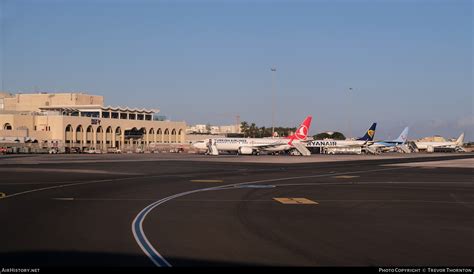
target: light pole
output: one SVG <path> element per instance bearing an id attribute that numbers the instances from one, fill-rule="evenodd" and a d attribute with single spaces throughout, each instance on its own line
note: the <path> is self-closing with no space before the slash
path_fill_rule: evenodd
<path id="1" fill-rule="evenodd" d="M 352 92 L 352 88 L 349 88 L 349 138 L 352 137 L 352 125 L 351 121 L 352 117 L 352 95 L 351 97 Z"/>
<path id="2" fill-rule="evenodd" d="M 275 115 L 275 104 L 276 98 L 275 100 L 276 88 L 276 68 L 274 65 L 271 69 L 272 73 L 272 88 L 273 92 L 272 97 L 272 138 L 274 137 L 274 133 Z"/>

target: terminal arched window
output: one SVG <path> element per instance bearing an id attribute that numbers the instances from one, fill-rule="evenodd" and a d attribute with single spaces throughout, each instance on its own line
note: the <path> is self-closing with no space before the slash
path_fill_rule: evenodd
<path id="1" fill-rule="evenodd" d="M 5 130 L 12 130 L 12 128 L 11 124 L 7 123 L 6 123 L 3 128 Z"/>

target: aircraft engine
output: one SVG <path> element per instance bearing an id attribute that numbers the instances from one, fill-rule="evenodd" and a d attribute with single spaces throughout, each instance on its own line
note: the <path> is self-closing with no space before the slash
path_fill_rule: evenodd
<path id="1" fill-rule="evenodd" d="M 240 147 L 238 151 L 239 154 L 246 155 L 251 155 L 253 153 L 253 149 L 250 147 Z"/>

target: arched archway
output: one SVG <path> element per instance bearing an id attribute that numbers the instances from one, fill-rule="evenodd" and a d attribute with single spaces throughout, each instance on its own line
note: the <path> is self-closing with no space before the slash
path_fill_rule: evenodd
<path id="1" fill-rule="evenodd" d="M 148 133 L 147 136 L 147 138 L 148 144 L 153 143 L 157 142 L 156 141 L 156 137 L 154 128 L 151 128 Z"/>
<path id="2" fill-rule="evenodd" d="M 157 131 L 156 136 L 157 142 L 162 143 L 163 143 L 164 139 L 163 138 L 163 133 L 161 128 L 160 127 Z"/>
<path id="3" fill-rule="evenodd" d="M 170 143 L 170 133 L 168 128 L 166 128 L 164 132 L 164 143 Z"/>
<path id="4" fill-rule="evenodd" d="M 148 132 L 146 128 L 145 127 L 141 127 L 139 131 L 142 133 L 142 137 L 137 140 L 137 145 L 142 149 L 144 148 L 143 145 L 147 145 Z"/>
<path id="5" fill-rule="evenodd" d="M 117 127 L 115 130 L 114 138 L 115 142 L 114 146 L 119 149 L 121 149 L 123 145 L 123 136 L 122 131 L 120 127 Z"/>
<path id="6" fill-rule="evenodd" d="M 171 142 L 171 143 L 175 143 L 176 141 L 176 136 L 177 134 L 176 129 L 172 129 L 170 138 Z"/>
<path id="7" fill-rule="evenodd" d="M 73 127 L 69 124 L 68 124 L 65 129 L 65 143 L 71 145 L 74 141 L 74 132 Z"/>
<path id="8" fill-rule="evenodd" d="M 106 133 L 105 141 L 106 143 L 106 147 L 111 147 L 113 144 L 113 131 L 111 126 L 109 126 L 108 128 L 107 126 Z"/>
<path id="9" fill-rule="evenodd" d="M 82 125 L 78 125 L 76 128 L 75 134 L 76 140 L 76 144 L 79 144 L 82 148 L 82 146 L 84 143 L 84 131 Z"/>
<path id="10" fill-rule="evenodd" d="M 184 141 L 182 137 L 184 136 L 182 136 L 183 134 L 183 129 L 179 129 L 178 134 L 176 137 L 176 142 L 179 143 L 183 143 Z"/>
<path id="11" fill-rule="evenodd" d="M 99 149 L 103 149 L 104 135 L 102 126 L 98 126 L 96 130 L 96 140 L 97 146 L 95 146 Z"/>
<path id="12" fill-rule="evenodd" d="M 91 143 L 92 145 L 93 141 L 94 135 L 93 137 L 94 132 L 93 127 L 90 125 L 89 125 L 86 130 L 86 143 L 90 145 Z"/>
<path id="13" fill-rule="evenodd" d="M 13 128 L 11 124 L 9 123 L 5 123 L 3 127 L 3 130 L 12 130 Z"/>

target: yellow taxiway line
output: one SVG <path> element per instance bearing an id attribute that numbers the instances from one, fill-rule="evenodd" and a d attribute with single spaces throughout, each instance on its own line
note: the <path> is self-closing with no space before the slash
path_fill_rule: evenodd
<path id="1" fill-rule="evenodd" d="M 318 202 L 305 198 L 272 198 L 275 200 L 283 204 L 319 204 Z"/>

